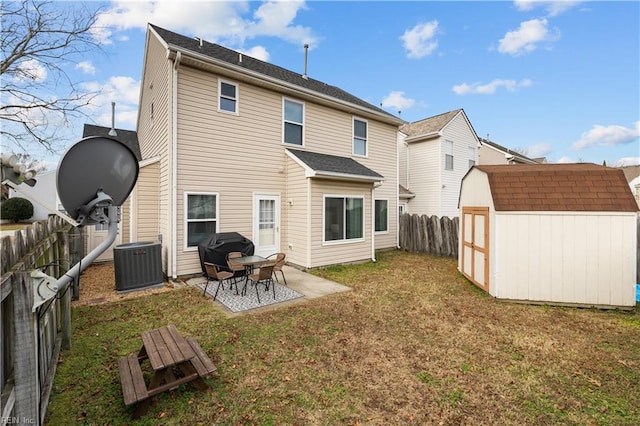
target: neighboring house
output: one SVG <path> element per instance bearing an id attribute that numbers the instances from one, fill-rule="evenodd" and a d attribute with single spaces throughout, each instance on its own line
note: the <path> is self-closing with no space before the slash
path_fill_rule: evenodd
<path id="1" fill-rule="evenodd" d="M 639 207 L 640 205 L 640 165 L 635 165 L 633 166 L 627 166 L 621 167 L 633 195 Z"/>
<path id="2" fill-rule="evenodd" d="M 398 196 L 396 137 L 402 120 L 336 87 L 197 38 L 183 36 L 150 24 L 147 31 L 137 129 L 142 159 L 139 177 L 132 201 L 132 240 L 144 240 L 154 236 L 162 240 L 163 271 L 171 277 L 201 273 L 197 245 L 210 233 L 237 231 L 253 241 L 257 254 L 286 253 L 288 262 L 303 268 L 367 260 L 375 257 L 375 250 L 397 247 Z"/>
<path id="3" fill-rule="evenodd" d="M 524 155 L 496 143 L 480 137 L 479 141 L 480 143 L 478 151 L 478 165 L 520 164 L 537 164 L 543 162 L 545 162 L 544 159 L 532 159 Z"/>
<path id="4" fill-rule="evenodd" d="M 38 220 L 46 220 L 49 216 L 54 213 L 47 208 L 62 210 L 57 194 L 56 181 L 56 171 L 39 172 L 35 177 L 36 183 L 33 187 L 24 184 L 19 186 L 20 192 L 9 187 L 9 198 L 19 197 L 29 200 L 33 205 L 33 215 L 29 220 L 37 221 Z"/>
<path id="5" fill-rule="evenodd" d="M 399 163 L 399 182 L 407 191 L 405 212 L 410 213 L 454 217 L 458 216 L 458 197 L 462 178 L 477 161 L 478 137 L 463 109 L 458 109 L 449 112 L 401 126 L 398 139 Z"/>
<path id="6" fill-rule="evenodd" d="M 88 124 L 84 124 L 82 138 L 98 136 L 114 139 L 127 146 L 133 153 L 139 162 L 141 158 L 140 150 L 137 135 L 135 131 L 121 129 L 115 128 L 113 133 L 111 128 L 107 127 Z M 113 247 L 123 243 L 130 242 L 131 232 L 131 222 L 130 201 L 134 195 L 132 194 L 122 207 L 121 217 L 121 221 L 119 225 L 119 232 L 113 244 L 98 257 L 95 261 L 108 261 L 113 260 Z M 85 252 L 88 253 L 104 241 L 108 236 L 108 224 L 95 224 L 84 227 L 86 228 Z"/>

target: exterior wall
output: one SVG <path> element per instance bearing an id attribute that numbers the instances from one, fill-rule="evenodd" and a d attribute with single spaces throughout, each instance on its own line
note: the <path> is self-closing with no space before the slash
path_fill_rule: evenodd
<path id="1" fill-rule="evenodd" d="M 311 262 L 310 255 L 310 225 L 311 199 L 310 195 L 311 181 L 305 177 L 304 169 L 296 163 L 291 158 L 287 158 L 286 173 L 287 177 L 286 190 L 283 202 L 282 218 L 283 224 L 283 232 L 282 236 L 283 248 L 287 254 L 287 261 L 303 267 L 310 267 Z"/>
<path id="2" fill-rule="evenodd" d="M 478 165 L 490 165 L 509 164 L 509 162 L 505 156 L 505 154 L 485 144 L 478 150 Z"/>
<path id="3" fill-rule="evenodd" d="M 408 189 L 414 193 L 415 197 L 408 202 L 408 213 L 424 214 L 431 215 L 440 215 L 440 202 L 441 174 L 440 170 L 441 166 L 440 156 L 441 152 L 439 139 L 410 143 L 408 149 L 409 174 L 408 177 Z"/>
<path id="4" fill-rule="evenodd" d="M 629 182 L 629 186 L 634 197 L 635 198 L 638 205 L 640 208 L 640 176 L 639 176 Z"/>
<path id="5" fill-rule="evenodd" d="M 159 177 L 160 163 L 157 162 L 141 168 L 133 197 L 133 205 L 132 212 L 133 222 L 131 232 L 131 241 L 157 241 L 160 230 L 159 226 L 160 220 L 160 199 L 158 190 L 160 178 Z"/>
<path id="6" fill-rule="evenodd" d="M 281 94 L 227 77 L 223 80 L 238 84 L 238 114 L 218 111 L 218 75 L 184 65 L 179 68 L 177 137 L 178 141 L 177 164 L 179 172 L 177 182 L 177 275 L 198 273 L 200 269 L 197 247 L 185 248 L 184 200 L 187 192 L 217 193 L 219 205 L 218 232 L 236 231 L 253 240 L 253 193 L 278 193 L 281 197 L 281 251 L 286 252 L 291 260 L 304 261 L 303 266 L 347 262 L 339 249 L 333 257 L 329 250 L 324 249 L 319 261 L 309 260 L 309 243 L 314 251 L 315 245 L 299 232 L 302 217 L 295 200 L 293 209 L 289 209 L 286 177 L 290 169 L 282 140 L 282 112 L 283 98 Z M 305 100 L 304 147 L 292 147 L 352 158 L 352 137 L 353 115 Z M 378 191 L 380 198 L 388 199 L 390 212 L 397 211 L 396 127 L 368 120 L 369 157 L 354 157 L 358 161 L 385 176 L 385 181 Z M 380 248 L 394 247 L 397 230 L 397 215 L 390 214 L 389 232 L 379 237 Z M 298 198 L 308 183 L 302 186 L 294 176 L 289 182 L 294 183 L 293 194 Z M 370 258 L 370 231 L 367 231 L 369 241 L 366 255 L 357 254 L 358 260 Z M 367 229 L 370 230 L 371 201 L 367 202 Z M 284 222 L 290 214 L 294 215 L 295 230 Z M 322 231 L 321 223 L 312 221 L 312 225 Z M 293 244 L 294 250 L 288 254 L 288 244 Z M 369 200 L 371 184 L 366 184 Z M 313 210 L 317 205 L 314 198 Z"/>
<path id="7" fill-rule="evenodd" d="M 162 235 L 162 260 L 164 273 L 168 275 L 173 274 L 170 270 L 173 240 L 172 181 L 173 168 L 172 163 L 172 101 L 172 62 L 166 59 L 166 51 L 164 47 L 154 36 L 148 35 L 142 82 L 146 86 L 141 88 L 141 94 L 138 117 L 137 131 L 141 153 L 143 160 L 158 156 L 160 160 L 158 174 L 159 183 L 153 194 L 138 194 L 142 197 L 150 197 L 157 196 L 159 200 L 158 227 L 154 240 L 158 234 Z M 150 112 L 153 104 L 153 118 Z"/>
<path id="8" fill-rule="evenodd" d="M 398 170 L 399 184 L 407 188 L 409 187 L 408 171 L 409 163 L 408 155 L 409 153 L 408 144 L 405 143 L 406 135 L 398 132 L 397 140 L 398 148 Z"/>
<path id="9" fill-rule="evenodd" d="M 636 254 L 636 215 L 625 213 L 565 213 L 539 212 L 520 214 L 497 212 L 495 220 L 495 241 L 492 254 L 496 259 L 491 276 L 495 285 L 493 295 L 498 298 L 544 302 L 607 306 L 635 306 Z"/>
<path id="10" fill-rule="evenodd" d="M 440 194 L 441 203 L 440 208 L 438 213 L 430 213 L 452 218 L 459 215 L 458 204 L 461 183 L 462 179 L 469 170 L 469 148 L 476 148 L 476 161 L 477 159 L 477 140 L 475 135 L 465 119 L 463 114 L 459 113 L 452 121 L 447 124 L 443 130 L 441 141 L 448 140 L 453 142 L 454 154 L 454 166 L 452 171 L 445 170 L 444 165 L 444 158 L 443 143 L 440 144 L 441 196 Z"/>
<path id="11" fill-rule="evenodd" d="M 311 179 L 311 235 L 310 242 L 311 262 L 308 267 L 316 267 L 339 263 L 354 262 L 371 259 L 372 252 L 371 247 L 371 184 L 333 181 L 334 180 Z M 328 243 L 323 243 L 324 221 L 324 199 L 326 195 L 364 197 L 364 230 L 363 241 L 352 242 Z"/>

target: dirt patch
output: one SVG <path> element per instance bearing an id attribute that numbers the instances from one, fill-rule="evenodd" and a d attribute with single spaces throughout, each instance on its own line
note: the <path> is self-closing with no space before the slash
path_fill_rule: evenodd
<path id="1" fill-rule="evenodd" d="M 182 284 L 166 281 L 162 287 L 140 290 L 122 294 L 118 294 L 116 290 L 114 266 L 113 262 L 100 263 L 93 264 L 86 269 L 80 276 L 80 299 L 72 302 L 72 307 L 102 304 L 134 298 L 146 296 L 152 294 L 168 292 L 173 290 Z"/>

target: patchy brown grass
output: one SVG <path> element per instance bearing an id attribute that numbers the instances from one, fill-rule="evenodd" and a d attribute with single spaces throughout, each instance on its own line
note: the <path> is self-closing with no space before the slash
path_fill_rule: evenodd
<path id="1" fill-rule="evenodd" d="M 272 311 L 228 318 L 198 292 L 189 288 L 113 303 L 73 309 L 73 349 L 62 354 L 49 407 L 48 425 L 82 422 L 86 424 L 270 424 L 328 425 L 339 424 L 436 424 L 449 425 L 472 424 L 594 424 L 640 425 L 640 315 L 636 311 L 626 312 L 525 305 L 501 302 L 476 289 L 457 273 L 455 260 L 396 252 L 381 254 L 378 263 L 329 268 L 315 273 L 350 286 L 355 290 Z M 129 421 L 132 410 L 123 406 L 116 359 L 138 349 L 140 331 L 173 322 L 185 334 L 195 336 L 219 368 L 218 376 L 207 380 L 213 389 L 208 393 L 198 392 L 187 386 L 157 398 L 146 417 L 136 422 Z"/>

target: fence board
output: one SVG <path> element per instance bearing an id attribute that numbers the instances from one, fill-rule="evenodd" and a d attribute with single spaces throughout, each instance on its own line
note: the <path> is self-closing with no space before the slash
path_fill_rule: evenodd
<path id="1" fill-rule="evenodd" d="M 399 222 L 400 226 L 399 233 L 399 240 L 400 248 L 407 251 L 432 254 L 457 258 L 458 252 L 458 243 L 459 221 L 458 217 L 452 218 L 412 214 L 405 213 L 400 215 Z"/>

